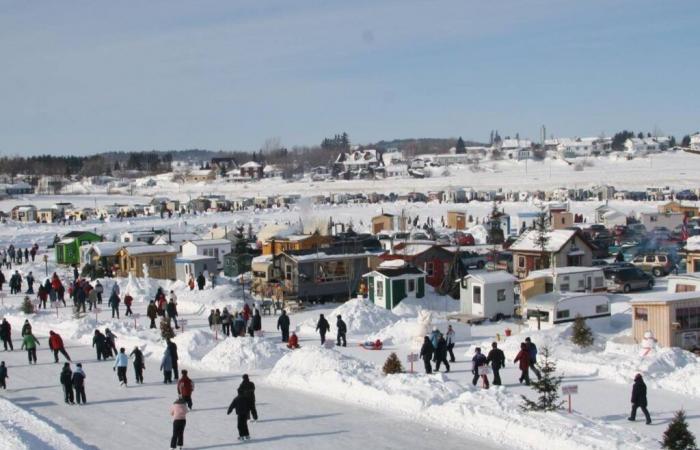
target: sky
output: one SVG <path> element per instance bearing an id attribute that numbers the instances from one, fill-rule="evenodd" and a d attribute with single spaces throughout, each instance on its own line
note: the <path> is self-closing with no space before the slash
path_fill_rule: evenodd
<path id="1" fill-rule="evenodd" d="M 452 0 L 430 1 L 408 0 L 251 0 L 48 1 L 0 0 L 0 155 L 59 154 L 85 155 L 107 151 L 192 149 L 256 150 L 269 138 L 278 138 L 284 146 L 318 145 L 324 137 L 347 131 L 353 143 L 364 144 L 392 138 L 464 136 L 468 140 L 487 141 L 490 131 L 539 140 L 540 127 L 545 124 L 548 136 L 610 135 L 623 128 L 681 136 L 700 130 L 700 2 L 696 0 L 526 0 Z"/>

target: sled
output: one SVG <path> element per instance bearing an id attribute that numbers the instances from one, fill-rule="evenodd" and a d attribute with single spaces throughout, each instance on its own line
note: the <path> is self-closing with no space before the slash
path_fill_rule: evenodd
<path id="1" fill-rule="evenodd" d="M 382 350 L 384 344 L 380 341 L 378 340 L 374 342 L 364 342 L 359 344 L 363 349 L 368 350 Z"/>

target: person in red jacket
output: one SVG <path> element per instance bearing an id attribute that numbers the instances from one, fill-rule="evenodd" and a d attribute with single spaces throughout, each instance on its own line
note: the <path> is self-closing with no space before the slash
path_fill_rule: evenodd
<path id="1" fill-rule="evenodd" d="M 49 343 L 49 347 L 54 353 L 55 363 L 59 363 L 58 356 L 59 352 L 65 357 L 67 361 L 71 362 L 71 359 L 64 347 L 64 344 L 60 335 L 50 330 Z"/>
<path id="2" fill-rule="evenodd" d="M 178 393 L 181 397 L 186 403 L 189 409 L 192 410 L 192 395 L 194 388 L 194 384 L 192 380 L 188 377 L 188 371 L 184 369 L 181 372 L 181 376 L 177 384 L 177 389 Z"/>
<path id="3" fill-rule="evenodd" d="M 514 362 L 519 363 L 519 368 L 521 371 L 521 375 L 519 379 L 520 384 L 524 382 L 528 385 L 530 384 L 529 375 L 529 368 L 530 358 L 528 348 L 525 342 L 521 343 L 521 348 L 514 361 Z"/>
<path id="4" fill-rule="evenodd" d="M 296 349 L 300 348 L 299 344 L 298 343 L 298 338 L 294 331 L 292 334 L 289 338 L 288 345 L 286 346 L 290 349 Z"/>
<path id="5" fill-rule="evenodd" d="M 131 311 L 131 306 L 133 302 L 133 298 L 128 292 L 124 298 L 124 303 L 126 307 L 126 311 L 125 316 L 129 316 L 133 314 L 132 309 Z"/>

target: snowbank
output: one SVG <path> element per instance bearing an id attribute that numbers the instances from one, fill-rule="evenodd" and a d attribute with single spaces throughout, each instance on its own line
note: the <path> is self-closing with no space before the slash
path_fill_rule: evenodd
<path id="1" fill-rule="evenodd" d="M 335 330 L 336 315 L 341 315 L 347 326 L 347 331 L 348 335 L 365 335 L 376 332 L 393 323 L 399 319 L 396 315 L 389 311 L 376 305 L 368 300 L 360 298 L 354 298 L 344 303 L 325 317 L 331 325 L 331 329 Z M 296 330 L 298 333 L 307 335 L 314 334 L 318 318 L 310 318 L 299 325 Z"/>
<path id="2" fill-rule="evenodd" d="M 243 370 L 266 369 L 273 367 L 278 360 L 284 355 L 285 351 L 270 341 L 263 338 L 256 337 L 252 338 L 236 338 L 230 337 L 225 339 L 217 345 L 202 358 L 200 368 L 218 372 L 231 372 Z"/>
<path id="3" fill-rule="evenodd" d="M 428 421 L 436 425 L 500 442 L 506 442 L 518 448 L 529 449 L 548 447 L 560 450 L 577 449 L 593 450 L 649 448 L 652 442 L 627 429 L 609 425 L 575 414 L 548 414 L 534 413 L 523 414 L 519 409 L 520 398 L 501 387 L 484 390 L 450 381 L 442 373 L 431 376 L 404 374 L 385 376 L 373 364 L 343 355 L 337 351 L 312 347 L 306 347 L 287 354 L 275 366 L 268 376 L 267 381 L 281 388 L 292 388 L 406 416 L 423 423 Z"/>
<path id="4" fill-rule="evenodd" d="M 78 450 L 80 447 L 73 443 L 69 437 L 36 416 L 15 405 L 10 401 L 0 398 L 0 434 L 2 438 L 0 442 L 0 450 L 48 449 L 63 450 Z"/>
<path id="5" fill-rule="evenodd" d="M 386 345 L 402 345 L 413 344 L 421 329 L 417 319 L 402 319 L 390 325 L 375 333 L 368 335 L 365 341 L 369 341 L 373 342 L 379 339 Z"/>

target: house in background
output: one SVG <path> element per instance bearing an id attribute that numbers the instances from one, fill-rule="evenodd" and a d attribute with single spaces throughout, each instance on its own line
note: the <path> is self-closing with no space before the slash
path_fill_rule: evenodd
<path id="1" fill-rule="evenodd" d="M 451 266 L 455 259 L 455 254 L 451 251 L 443 247 L 430 243 L 400 243 L 395 245 L 393 251 L 387 252 L 380 256 L 381 261 L 395 260 L 400 259 L 411 265 L 424 271 L 426 275 L 426 282 L 433 287 L 437 287 L 441 285 Z"/>
<path id="2" fill-rule="evenodd" d="M 179 252 L 182 252 L 183 246 L 186 242 L 200 239 L 199 235 L 192 233 L 170 233 L 162 234 L 153 239 L 152 244 L 155 245 L 171 245 L 177 248 Z"/>
<path id="3" fill-rule="evenodd" d="M 691 236 L 686 242 L 686 251 L 687 253 L 686 262 L 687 272 L 700 272 L 700 236 Z"/>
<path id="4" fill-rule="evenodd" d="M 677 201 L 670 201 L 663 204 L 658 205 L 658 212 L 667 214 L 674 213 L 681 213 L 690 218 L 695 217 L 700 215 L 700 207 L 692 205 L 685 205 L 681 202 Z"/>
<path id="5" fill-rule="evenodd" d="M 700 133 L 696 133 L 690 136 L 690 150 L 697 152 L 700 152 Z"/>
<path id="6" fill-rule="evenodd" d="M 537 242 L 538 231 L 531 230 L 524 233 L 508 248 L 513 254 L 514 273 L 520 278 L 526 277 L 530 271 L 541 269 L 550 266 L 556 268 L 572 266 L 591 266 L 593 258 L 593 246 L 583 235 L 579 230 L 551 230 L 546 233 L 547 242 L 543 250 Z"/>
<path id="7" fill-rule="evenodd" d="M 643 212 L 638 215 L 639 222 L 644 225 L 647 230 L 650 231 L 658 227 L 664 227 L 672 231 L 677 227 L 682 225 L 686 214 L 679 212 Z"/>
<path id="8" fill-rule="evenodd" d="M 466 212 L 453 210 L 447 212 L 447 227 L 451 229 L 457 230 L 461 230 L 465 229 L 467 225 L 467 221 Z"/>
<path id="9" fill-rule="evenodd" d="M 263 178 L 264 174 L 264 169 L 263 165 L 255 161 L 249 161 L 239 167 L 240 173 L 240 177 L 244 179 L 249 179 L 254 180 Z"/>
<path id="10" fill-rule="evenodd" d="M 209 269 L 210 271 L 216 269 L 220 270 L 223 269 L 224 263 L 224 256 L 231 253 L 232 243 L 229 239 L 209 239 L 205 240 L 194 240 L 186 242 L 182 245 L 182 257 L 206 256 L 215 258 L 217 265 Z"/>
<path id="11" fill-rule="evenodd" d="M 182 256 L 175 259 L 175 265 L 176 279 L 187 283 L 191 278 L 195 280 L 198 276 L 206 271 L 211 272 L 215 270 L 217 263 L 216 258 L 209 256 L 195 255 L 193 256 Z"/>
<path id="12" fill-rule="evenodd" d="M 194 183 L 211 181 L 215 180 L 216 176 L 216 171 L 209 169 L 197 169 L 186 173 L 185 177 L 185 181 L 190 183 Z"/>
<path id="13" fill-rule="evenodd" d="M 413 298 L 420 299 L 425 297 L 425 273 L 421 270 L 415 267 L 408 265 L 404 262 L 399 260 L 383 262 L 374 270 L 362 276 L 366 279 L 367 292 L 369 299 L 378 306 L 391 310 L 403 300 L 407 298 Z"/>
<path id="14" fill-rule="evenodd" d="M 36 222 L 37 218 L 37 208 L 32 205 L 18 205 L 12 208 L 10 216 L 12 220 L 27 223 L 32 222 Z"/>
<path id="15" fill-rule="evenodd" d="M 669 292 L 644 296 L 632 299 L 630 303 L 632 308 L 633 336 L 637 343 L 641 343 L 645 338 L 645 333 L 651 332 L 659 345 L 663 347 L 680 347 L 692 351 L 700 348 L 700 292 L 688 291 L 690 292 Z"/>
<path id="16" fill-rule="evenodd" d="M 80 262 L 81 266 L 88 264 L 92 265 L 96 268 L 100 267 L 106 271 L 109 267 L 113 272 L 117 270 L 119 261 L 117 255 L 120 248 L 127 247 L 146 246 L 148 244 L 141 242 L 126 243 L 110 242 L 94 242 L 80 247 Z"/>
<path id="17" fill-rule="evenodd" d="M 56 264 L 72 265 L 81 263 L 81 246 L 87 245 L 91 243 L 102 241 L 102 237 L 94 233 L 87 231 L 73 231 L 63 236 L 61 240 L 55 245 Z"/>
<path id="18" fill-rule="evenodd" d="M 167 235 L 169 231 L 162 229 L 152 229 L 148 230 L 136 230 L 126 231 L 120 234 L 120 242 L 124 243 L 137 242 L 142 242 L 150 244 L 158 237 L 162 235 Z"/>
<path id="19" fill-rule="evenodd" d="M 377 234 L 383 231 L 406 231 L 407 217 L 403 216 L 398 216 L 387 213 L 383 213 L 372 218 L 372 233 Z"/>
<path id="20" fill-rule="evenodd" d="M 514 291 L 517 278 L 505 271 L 473 271 L 463 278 L 460 283 L 460 307 L 461 313 L 478 317 L 498 319 L 514 315 L 515 310 L 515 295 Z"/>
<path id="21" fill-rule="evenodd" d="M 575 321 L 577 316 L 587 319 L 610 318 L 610 300 L 607 294 L 550 292 L 530 298 L 526 307 L 526 314 L 531 328 L 550 328 L 557 324 Z"/>
<path id="22" fill-rule="evenodd" d="M 144 277 L 144 267 L 147 267 L 149 277 L 155 279 L 165 279 L 176 280 L 175 259 L 178 251 L 173 247 L 166 245 L 143 245 L 145 246 L 123 247 L 117 251 L 118 265 L 118 275 L 124 277 L 131 275 L 138 277 Z"/>
<path id="23" fill-rule="evenodd" d="M 529 272 L 528 276 L 520 281 L 520 303 L 521 307 L 526 306 L 529 298 L 539 295 L 551 292 L 606 292 L 605 278 L 603 270 L 599 267 L 589 267 L 571 266 L 552 269 L 537 270 Z"/>
<path id="24" fill-rule="evenodd" d="M 286 251 L 309 250 L 317 248 L 328 247 L 332 239 L 328 236 L 324 236 L 317 232 L 310 234 L 292 234 L 269 238 L 262 243 L 262 255 L 276 255 Z"/>

